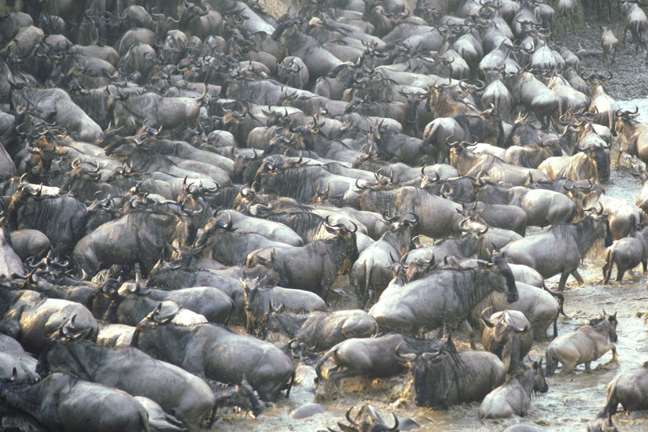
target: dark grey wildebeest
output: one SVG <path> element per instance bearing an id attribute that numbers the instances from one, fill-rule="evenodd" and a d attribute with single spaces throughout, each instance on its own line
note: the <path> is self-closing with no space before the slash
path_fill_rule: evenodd
<path id="1" fill-rule="evenodd" d="M 617 281 L 621 281 L 626 270 L 632 269 L 642 263 L 644 274 L 647 270 L 648 256 L 648 244 L 642 231 L 636 231 L 628 236 L 617 241 L 607 249 L 606 256 L 606 263 L 603 268 L 604 283 L 608 283 L 615 263 L 617 267 Z"/>

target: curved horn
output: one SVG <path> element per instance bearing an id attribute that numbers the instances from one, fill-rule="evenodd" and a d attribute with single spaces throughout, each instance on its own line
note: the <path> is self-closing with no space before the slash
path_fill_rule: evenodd
<path id="1" fill-rule="evenodd" d="M 491 307 L 487 307 L 489 308 L 484 309 L 481 314 L 481 318 L 485 324 L 486 325 L 491 328 L 495 327 L 495 325 L 490 319 L 490 317 L 488 318 L 485 317 L 485 313 L 489 310 L 493 308 Z"/>

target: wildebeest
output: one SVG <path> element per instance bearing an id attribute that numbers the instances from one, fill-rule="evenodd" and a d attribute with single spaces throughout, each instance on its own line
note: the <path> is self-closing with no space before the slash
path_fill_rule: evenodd
<path id="1" fill-rule="evenodd" d="M 509 303 L 517 301 L 519 297 L 511 270 L 501 257 L 494 257 L 493 262 L 478 261 L 478 266 L 471 268 L 443 268 L 433 272 L 425 278 L 404 285 L 392 284 L 384 291 L 379 300 L 369 311 L 383 332 L 396 331 L 417 335 L 421 331 L 426 332 L 435 328 L 446 327 L 450 328 L 466 320 L 474 307 L 494 290 L 505 295 Z"/>
<path id="2" fill-rule="evenodd" d="M 607 417 L 609 426 L 612 424 L 611 418 L 617 411 L 618 404 L 620 403 L 626 411 L 636 411 L 648 409 L 648 399 L 647 395 L 648 385 L 648 361 L 640 367 L 627 371 L 616 376 L 607 386 L 607 400 L 606 405 L 598 415 L 598 419 Z"/>
<path id="3" fill-rule="evenodd" d="M 103 385 L 84 381 L 69 374 L 55 373 L 35 384 L 0 384 L 0 394 L 3 399 L 3 404 L 17 410 L 22 411 L 36 418 L 40 424 L 46 424 L 51 429 L 69 432 L 149 432 L 148 414 L 142 405 L 125 392 L 107 387 Z"/>
<path id="4" fill-rule="evenodd" d="M 560 375 L 565 375 L 572 371 L 578 364 L 584 363 L 586 372 L 591 372 L 590 363 L 602 356 L 611 349 L 613 354 L 611 362 L 619 361 L 614 343 L 618 340 L 616 331 L 617 323 L 616 314 L 608 315 L 604 312 L 602 317 L 591 320 L 589 324 L 578 328 L 574 331 L 554 339 L 549 345 L 546 352 L 547 376 L 551 376 L 557 367 L 559 361 L 562 365 Z"/>
<path id="5" fill-rule="evenodd" d="M 364 307 L 367 301 L 372 300 L 375 296 L 379 296 L 392 278 L 392 274 L 388 267 L 396 260 L 400 259 L 403 254 L 409 251 L 412 238 L 412 230 L 418 218 L 390 217 L 383 213 L 384 222 L 392 228 L 382 236 L 377 242 L 370 246 L 361 253 L 351 269 L 350 278 L 355 286 L 359 301 L 359 307 Z"/>
<path id="6" fill-rule="evenodd" d="M 589 215 L 579 222 L 570 224 L 566 223 L 556 225 L 544 233 L 527 237 L 513 242 L 500 250 L 507 262 L 526 265 L 536 270 L 546 279 L 560 273 L 559 291 L 563 290 L 568 277 L 571 273 L 580 284 L 584 282 L 578 271 L 578 266 L 592 246 L 600 239 L 605 239 L 608 246 L 611 242 L 607 220 L 607 216 L 599 213 Z"/>
<path id="7" fill-rule="evenodd" d="M 266 321 L 258 327 L 259 336 L 265 338 L 268 331 L 278 332 L 284 334 L 309 348 L 319 351 L 327 350 L 336 344 L 346 339 L 357 337 L 371 337 L 377 333 L 378 327 L 373 318 L 363 310 L 343 310 L 331 312 L 312 312 L 308 314 L 299 314 L 284 312 L 284 306 L 280 305 L 276 308 L 271 304 L 266 314 Z"/>
<path id="8" fill-rule="evenodd" d="M 88 381 L 101 384 L 121 390 L 133 396 L 144 396 L 156 402 L 166 411 L 174 415 L 188 430 L 197 432 L 214 407 L 215 401 L 212 391 L 204 381 L 188 372 L 174 365 L 154 359 L 135 348 L 112 348 L 100 347 L 89 341 L 68 341 L 49 341 L 40 358 L 38 368 L 41 373 L 66 372 Z"/>
<path id="9" fill-rule="evenodd" d="M 82 305 L 74 302 L 56 299 L 49 299 L 37 292 L 28 290 L 12 291 L 4 287 L 0 291 L 0 296 L 2 307 L 0 311 L 0 328 L 3 332 L 18 340 L 28 352 L 39 353 L 47 339 L 60 330 L 64 334 L 73 334 L 80 338 L 95 340 L 98 330 L 98 324 L 88 309 Z"/>
<path id="10" fill-rule="evenodd" d="M 285 389 L 289 392 L 295 375 L 295 367 L 291 361 L 280 349 L 269 343 L 249 336 L 237 334 L 221 326 L 209 323 L 184 326 L 171 323 L 171 317 L 157 318 L 150 316 L 138 324 L 133 340 L 132 345 L 157 358 L 165 360 L 201 377 L 230 384 L 237 384 L 246 379 L 264 401 L 276 401 L 281 391 Z"/>
<path id="11" fill-rule="evenodd" d="M 305 289 L 316 293 L 326 300 L 328 295 L 328 290 L 338 276 L 348 272 L 358 256 L 355 233 L 358 226 L 351 229 L 341 224 L 331 225 L 327 224 L 326 231 L 335 235 L 332 239 L 318 240 L 301 247 L 280 248 L 276 247 L 263 248 L 248 255 L 245 265 L 249 267 L 257 263 L 276 271 L 281 276 L 281 285 L 287 287 Z"/>
<path id="12" fill-rule="evenodd" d="M 482 312 L 481 318 L 486 327 L 482 336 L 482 341 L 485 351 L 491 352 L 497 355 L 504 363 L 509 372 L 515 367 L 516 362 L 521 361 L 531 349 L 533 342 L 533 334 L 531 324 L 521 311 L 513 310 L 508 310 L 492 314 L 490 318 L 486 318 L 486 310 Z"/>
<path id="13" fill-rule="evenodd" d="M 602 269 L 604 278 L 604 283 L 608 283 L 615 263 L 617 267 L 617 281 L 621 281 L 626 270 L 634 268 L 642 263 L 644 274 L 647 270 L 648 256 L 648 243 L 644 235 L 645 230 L 636 231 L 627 237 L 617 241 L 606 250 L 606 262 Z"/>
<path id="14" fill-rule="evenodd" d="M 531 404 L 531 396 L 532 392 L 540 392 L 544 393 L 548 391 L 548 386 L 545 380 L 541 358 L 540 362 L 534 362 L 531 367 L 527 367 L 515 372 L 507 381 L 506 383 L 494 390 L 485 397 L 479 408 L 478 415 L 479 419 L 490 418 L 504 418 L 512 416 L 514 414 L 523 417 L 527 414 Z"/>
<path id="15" fill-rule="evenodd" d="M 270 286 L 263 286 L 267 281 L 267 277 L 263 277 L 260 281 L 258 277 L 253 280 L 247 279 L 242 282 L 244 291 L 246 311 L 246 330 L 248 334 L 256 335 L 258 330 L 259 324 L 263 325 L 266 313 L 272 305 L 283 305 L 288 311 L 300 313 L 309 313 L 315 311 L 327 311 L 326 303 L 318 296 L 312 292 L 301 290 Z"/>
<path id="16" fill-rule="evenodd" d="M 416 392 L 416 405 L 421 406 L 447 408 L 458 403 L 480 401 L 489 393 L 504 382 L 506 371 L 504 365 L 494 354 L 477 351 L 465 351 L 457 352 L 452 339 L 440 340 L 438 348 L 419 354 L 399 354 L 403 361 L 409 363 L 414 376 L 414 384 Z"/>
<path id="17" fill-rule="evenodd" d="M 328 371 L 328 381 L 335 382 L 343 378 L 360 375 L 364 375 L 370 378 L 384 378 L 394 376 L 407 371 L 407 367 L 398 355 L 412 351 L 421 352 L 435 348 L 438 343 L 433 340 L 420 340 L 394 333 L 373 338 L 351 338 L 337 344 L 319 359 L 315 368 L 317 375 L 316 381 L 320 382 L 323 378 L 321 370 L 327 359 L 332 358 L 336 366 Z"/>

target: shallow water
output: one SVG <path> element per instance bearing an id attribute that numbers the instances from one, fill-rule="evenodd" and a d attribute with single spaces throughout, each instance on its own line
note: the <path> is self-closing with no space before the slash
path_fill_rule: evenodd
<path id="1" fill-rule="evenodd" d="M 313 383 L 314 371 L 311 366 L 299 366 L 297 382 L 288 400 L 281 400 L 275 408 L 268 409 L 257 419 L 235 416 L 226 417 L 216 422 L 215 429 L 222 431 L 288 431 L 303 432 L 326 431 L 328 426 L 336 430 L 338 421 L 343 421 L 346 410 L 355 404 L 369 402 L 380 411 L 390 426 L 392 411 L 400 418 L 411 418 L 421 426 L 420 431 L 500 431 L 511 425 L 519 423 L 531 424 L 549 431 L 585 431 L 605 404 L 607 384 L 619 373 L 639 366 L 648 360 L 648 292 L 646 288 L 646 278 L 638 267 L 636 273 L 628 272 L 621 283 L 613 281 L 607 286 L 602 286 L 603 249 L 592 251 L 579 270 L 585 281 L 581 287 L 570 277 L 565 292 L 565 312 L 568 316 L 559 318 L 559 334 L 565 334 L 599 315 L 604 308 L 607 313 L 618 313 L 618 363 L 605 365 L 611 358 L 610 351 L 592 365 L 592 374 L 585 373 L 582 364 L 574 372 L 564 377 L 555 376 L 548 379 L 549 391 L 534 398 L 530 412 L 525 418 L 514 417 L 510 419 L 479 421 L 477 417 L 478 404 L 470 404 L 454 407 L 446 411 L 415 407 L 409 376 L 371 382 L 360 378 L 343 380 L 340 389 L 315 388 Z M 611 181 L 605 188 L 608 195 L 634 201 L 642 185 L 630 175 L 630 171 L 636 171 L 641 163 L 625 155 L 621 160 L 622 170 L 612 170 Z M 616 414 L 613 421 L 620 431 L 648 431 L 648 412 Z M 308 402 L 318 402 L 326 407 L 327 411 L 305 419 L 295 420 L 290 417 L 291 411 Z M 619 102 L 624 109 L 633 109 L 638 104 L 641 113 L 640 120 L 648 121 L 648 99 Z M 536 360 L 543 356 L 547 342 L 534 345 L 530 358 Z M 558 276 L 548 280 L 547 285 L 551 288 L 557 288 Z M 459 347 L 467 347 L 466 340 L 459 336 Z M 615 144 L 612 150 L 613 165 L 617 154 Z"/>

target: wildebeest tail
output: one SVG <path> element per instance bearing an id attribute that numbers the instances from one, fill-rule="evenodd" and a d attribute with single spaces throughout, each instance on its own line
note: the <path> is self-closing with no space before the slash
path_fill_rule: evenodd
<path id="1" fill-rule="evenodd" d="M 323 377 L 321 373 L 321 368 L 324 363 L 331 355 L 335 353 L 339 344 L 333 347 L 325 354 L 319 359 L 316 365 L 315 369 L 317 377 L 316 376 L 315 383 L 319 383 L 322 382 Z"/>

